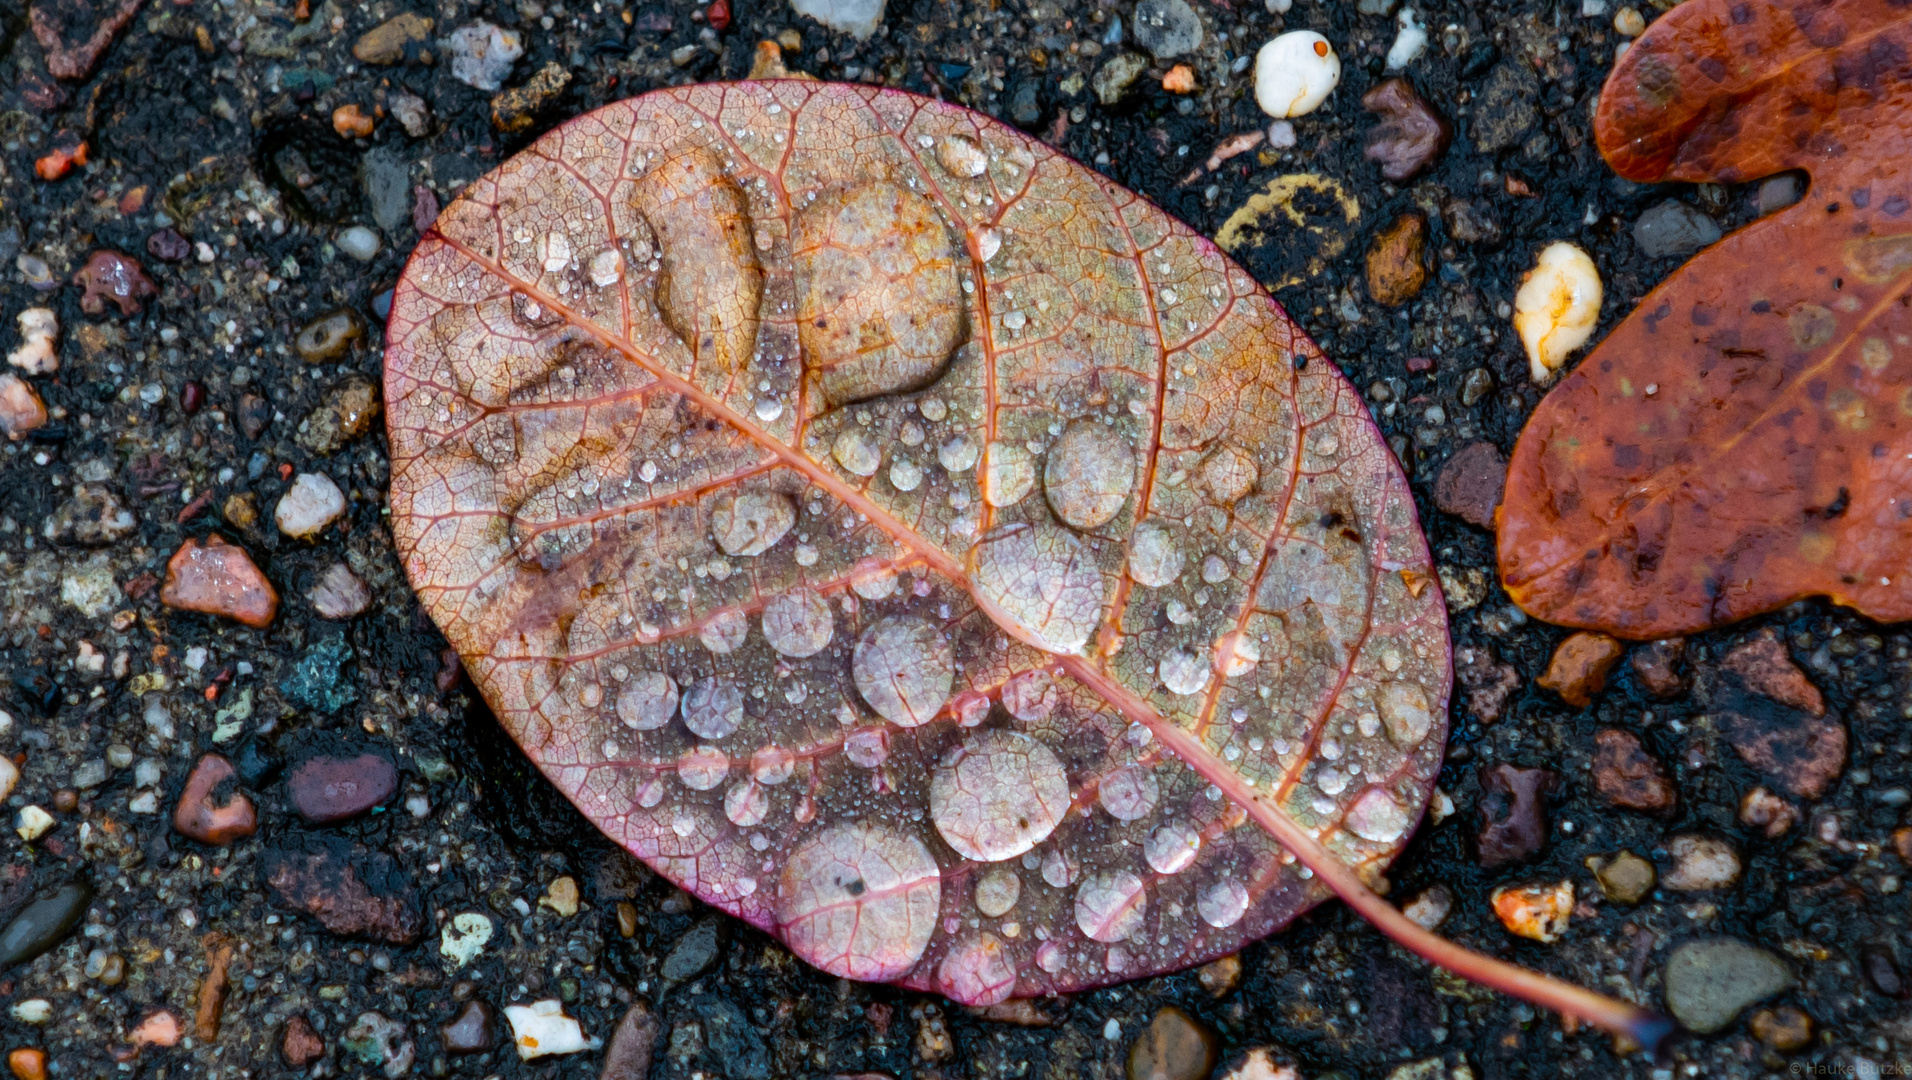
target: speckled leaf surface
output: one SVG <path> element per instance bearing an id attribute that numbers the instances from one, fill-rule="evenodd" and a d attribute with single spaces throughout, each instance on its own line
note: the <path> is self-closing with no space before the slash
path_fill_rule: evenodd
<path id="1" fill-rule="evenodd" d="M 467 189 L 418 245 L 394 297 L 387 356 L 393 526 L 412 583 L 506 727 L 557 786 L 608 834 L 687 890 L 778 935 L 808 962 L 848 978 L 897 981 L 974 1004 L 1135 978 L 1226 954 L 1290 921 L 1327 892 L 1242 810 L 1265 799 L 1361 873 L 1379 873 L 1413 831 L 1442 758 L 1449 665 L 1444 611 L 1406 485 L 1355 391 L 1243 271 L 1178 221 L 1038 143 L 975 113 L 898 92 L 797 81 L 665 90 L 575 118 Z"/>
<path id="2" fill-rule="evenodd" d="M 1886 622 L 1912 618 L 1912 283 L 1912 191 L 1906 154 L 1912 136 L 1912 8 L 1896 0 L 1692 1 L 1658 20 L 1617 64 L 1602 93 L 1595 134 L 1611 165 L 1629 179 L 1740 182 L 1795 168 L 1811 175 L 1805 198 L 1706 249 L 1657 289 L 1538 407 L 1514 449 L 1499 525 L 1499 567 L 1510 593 L 1528 611 L 1546 620 L 1642 638 L 1688 633 L 1821 594 Z"/>

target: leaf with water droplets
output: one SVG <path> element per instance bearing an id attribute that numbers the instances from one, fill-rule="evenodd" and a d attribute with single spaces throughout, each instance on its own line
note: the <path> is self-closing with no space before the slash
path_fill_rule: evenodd
<path id="1" fill-rule="evenodd" d="M 1019 133 L 962 109 L 874 88 L 778 82 L 665 90 L 576 118 L 468 188 L 422 239 L 395 293 L 387 358 L 394 530 L 411 580 L 503 723 L 555 784 L 607 833 L 686 889 L 777 934 L 806 961 L 845 977 L 906 982 L 976 1004 L 1136 978 L 1230 953 L 1322 900 L 1329 888 L 1264 828 L 1291 828 L 1305 858 L 1374 876 L 1401 850 L 1426 804 L 1444 743 L 1448 640 L 1427 552 L 1403 478 L 1352 388 L 1246 273 L 1178 221 Z"/>

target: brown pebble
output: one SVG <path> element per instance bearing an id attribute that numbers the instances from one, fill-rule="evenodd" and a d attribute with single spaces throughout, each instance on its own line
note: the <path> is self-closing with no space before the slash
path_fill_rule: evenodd
<path id="1" fill-rule="evenodd" d="M 1630 666 L 1639 685 L 1650 696 L 1663 700 L 1677 697 L 1686 691 L 1686 680 L 1680 669 L 1685 647 L 1685 638 L 1669 638 L 1654 641 L 1635 648 L 1629 658 Z"/>
<path id="2" fill-rule="evenodd" d="M 630 938 L 635 935 L 638 924 L 638 914 L 636 906 L 628 901 L 619 901 L 616 906 L 616 915 L 619 933 L 623 938 Z"/>
<path id="3" fill-rule="evenodd" d="M 1558 778 L 1552 771 L 1539 768 L 1523 768 L 1499 762 L 1482 772 L 1479 807 L 1481 826 L 1477 839 L 1480 866 L 1491 868 L 1526 860 L 1540 851 L 1548 834 L 1543 798 L 1558 787 Z"/>
<path id="4" fill-rule="evenodd" d="M 226 757 L 210 753 L 201 757 L 189 775 L 176 807 L 173 823 L 177 832 L 201 843 L 221 846 L 256 833 L 257 821 L 254 805 L 247 795 L 234 791 L 224 801 L 215 801 L 215 790 L 237 774 Z"/>
<path id="5" fill-rule="evenodd" d="M 343 138 L 368 138 L 374 133 L 376 121 L 374 117 L 365 113 L 355 102 L 335 107 L 331 117 L 332 124 L 336 133 Z"/>
<path id="6" fill-rule="evenodd" d="M 51 799 L 52 807 L 56 812 L 68 814 L 74 813 L 79 808 L 79 796 L 76 790 L 69 788 L 64 788 L 56 791 Z"/>
<path id="7" fill-rule="evenodd" d="M 234 951 L 233 943 L 222 934 L 211 933 L 204 939 L 207 952 L 207 972 L 200 982 L 195 1017 L 195 1035 L 202 1042 L 212 1042 L 217 1040 L 230 986 L 228 974 Z"/>
<path id="8" fill-rule="evenodd" d="M 1477 441 L 1461 447 L 1443 466 L 1435 485 L 1435 503 L 1444 512 L 1455 515 L 1478 527 L 1491 530 L 1495 527 L 1495 512 L 1501 503 L 1506 480 L 1507 462 L 1498 447 L 1487 441 Z"/>
<path id="9" fill-rule="evenodd" d="M 237 529 L 250 530 L 258 522 L 258 511 L 255 497 L 250 493 L 236 493 L 227 497 L 221 507 L 221 517 Z"/>
<path id="10" fill-rule="evenodd" d="M 1793 662 L 1785 646 L 1768 627 L 1730 651 L 1720 664 L 1721 684 L 1712 691 L 1713 718 L 1741 758 L 1776 782 L 1786 793 L 1805 800 L 1821 797 L 1843 771 L 1848 745 L 1847 729 L 1837 717 L 1827 713 L 1822 695 Z"/>
<path id="11" fill-rule="evenodd" d="M 1381 117 L 1381 122 L 1369 132 L 1364 153 L 1366 157 L 1381 164 L 1382 176 L 1396 183 L 1410 178 L 1433 164 L 1450 144 L 1452 127 L 1415 89 L 1406 78 L 1397 77 L 1382 81 L 1362 97 L 1362 107 Z"/>
<path id="12" fill-rule="evenodd" d="M 1217 1037 L 1185 1012 L 1170 1005 L 1158 1011 L 1129 1049 L 1126 1073 L 1128 1080 L 1203 1080 L 1214 1070 L 1220 1056 Z"/>
<path id="13" fill-rule="evenodd" d="M 142 311 L 144 299 L 157 295 L 157 289 L 138 262 L 130 256 L 111 250 L 94 251 L 83 268 L 74 274 L 73 283 L 85 289 L 79 304 L 87 314 L 103 314 L 109 301 L 125 316 L 135 315 Z"/>
<path id="14" fill-rule="evenodd" d="M 1792 660 L 1790 654 L 1771 627 L 1763 629 L 1730 651 L 1721 662 L 1721 670 L 1736 676 L 1746 690 L 1816 716 L 1826 713 L 1822 693 Z"/>
<path id="15" fill-rule="evenodd" d="M 1657 873 L 1653 864 L 1646 859 L 1629 851 L 1622 850 L 1610 858 L 1596 855 L 1586 858 L 1586 864 L 1593 873 L 1604 897 L 1611 901 L 1628 904 L 1637 903 L 1653 890 L 1657 882 Z"/>
<path id="16" fill-rule="evenodd" d="M 1511 665 L 1496 659 L 1491 646 L 1460 646 L 1454 653 L 1455 674 L 1460 685 L 1468 691 L 1467 707 L 1484 723 L 1494 723 L 1503 715 L 1507 701 L 1520 686 L 1519 672 Z"/>
<path id="17" fill-rule="evenodd" d="M 483 1000 L 469 1000 L 456 1018 L 441 1027 L 441 1037 L 448 1053 L 460 1055 L 486 1052 L 495 1044 L 497 1032 L 493 1010 Z"/>
<path id="18" fill-rule="evenodd" d="M 1797 807 L 1760 785 L 1747 792 L 1740 801 L 1738 816 L 1742 824 L 1759 829 L 1770 839 L 1778 837 L 1789 831 L 1800 817 Z M 1908 833 L 1907 841 L 1912 843 L 1912 830 L 1903 829 L 1898 831 Z M 1902 857 L 1906 848 L 1901 847 Z M 1899 836 L 1895 833 L 1895 844 Z"/>
<path id="19" fill-rule="evenodd" d="M 16 1080 L 46 1080 L 46 1056 L 44 1051 L 34 1048 L 18 1048 L 8 1054 L 8 1065 Z"/>
<path id="20" fill-rule="evenodd" d="M 1541 687 L 1555 691 L 1566 703 L 1577 707 L 1585 707 L 1604 689 L 1608 675 L 1623 655 L 1623 648 L 1617 640 L 1603 633 L 1581 631 L 1570 635 L 1555 650 L 1547 670 L 1537 681 Z"/>
<path id="21" fill-rule="evenodd" d="M 1677 792 L 1656 758 L 1644 748 L 1637 736 L 1624 730 L 1609 728 L 1597 732 L 1593 769 L 1595 785 L 1603 800 L 1610 806 L 1658 814 L 1671 813 L 1677 801 Z"/>
<path id="22" fill-rule="evenodd" d="M 1243 966 L 1239 954 L 1231 954 L 1210 962 L 1197 969 L 1196 975 L 1198 983 L 1212 996 L 1218 998 L 1225 996 L 1236 988 L 1241 981 Z"/>
<path id="23" fill-rule="evenodd" d="M 290 774 L 287 786 L 294 808 L 308 823 L 329 824 L 361 816 L 387 800 L 396 791 L 398 776 L 393 763 L 381 754 L 368 752 L 351 757 L 315 756 L 300 763 Z"/>
<path id="24" fill-rule="evenodd" d="M 1421 211 L 1413 210 L 1402 214 L 1377 234 L 1367 250 L 1365 268 L 1369 295 L 1376 302 L 1386 306 L 1397 306 L 1407 303 L 1420 293 L 1428 278 L 1424 257 L 1427 240 L 1427 218 Z"/>
<path id="25" fill-rule="evenodd" d="M 351 852 L 328 845 L 299 850 L 281 850 L 267 854 L 265 877 L 280 903 L 313 915 L 329 932 L 346 937 L 359 937 L 396 944 L 409 944 L 421 935 L 424 920 L 413 903 L 395 862 L 386 854 L 360 849 Z"/>
<path id="26" fill-rule="evenodd" d="M 293 1068 L 303 1068 L 318 1060 L 325 1053 L 325 1045 L 314 1028 L 304 1015 L 296 1015 L 286 1022 L 280 1045 L 280 1055 L 286 1065 Z"/>
<path id="27" fill-rule="evenodd" d="M 634 1002 L 625 1013 L 609 1040 L 600 1074 L 599 1080 L 644 1080 L 649 1071 L 652 1053 L 658 1032 L 658 1022 L 642 1002 Z"/>
<path id="28" fill-rule="evenodd" d="M 206 394 L 206 390 L 203 384 L 195 380 L 186 382 L 182 389 L 180 400 L 182 410 L 189 415 L 196 414 L 204 404 Z"/>
<path id="29" fill-rule="evenodd" d="M 427 40 L 434 24 L 432 19 L 411 13 L 404 13 L 388 20 L 362 35 L 354 44 L 352 50 L 354 57 L 363 63 L 374 65 L 391 65 L 415 55 Z"/>
<path id="30" fill-rule="evenodd" d="M 203 545 L 189 536 L 169 561 L 160 600 L 168 607 L 226 617 L 258 629 L 271 624 L 279 605 L 279 595 L 242 548 L 228 543 L 216 534 L 209 535 Z"/>
<path id="31" fill-rule="evenodd" d="M 494 126 L 503 133 L 514 134 L 528 130 L 535 121 L 537 113 L 564 91 L 573 78 L 572 73 L 553 61 L 547 64 L 520 87 L 506 88 L 492 99 L 492 115 Z"/>
<path id="32" fill-rule="evenodd" d="M 270 403 L 260 396 L 252 394 L 246 394 L 241 397 L 238 409 L 238 416 L 240 427 L 248 439 L 257 440 L 271 422 L 273 415 L 273 409 Z"/>
<path id="33" fill-rule="evenodd" d="M 1900 827 L 1892 833 L 1893 848 L 1902 863 L 1912 866 L 1912 827 Z"/>
<path id="34" fill-rule="evenodd" d="M 161 1008 L 149 1013 L 130 1034 L 130 1041 L 136 1046 L 152 1046 L 164 1048 L 174 1046 L 179 1042 L 183 1034 L 179 1019 L 171 1010 Z"/>
<path id="35" fill-rule="evenodd" d="M 364 338 L 366 330 L 363 318 L 352 308 L 341 307 L 315 318 L 303 326 L 294 338 L 294 346 L 301 359 L 309 363 L 326 363 L 335 361 L 346 355 L 355 344 Z"/>
<path id="36" fill-rule="evenodd" d="M 171 227 L 158 229 L 147 238 L 146 247 L 150 255 L 161 262 L 172 263 L 182 262 L 192 254 L 192 246 L 190 241 Z"/>
<path id="37" fill-rule="evenodd" d="M 1039 999 L 1024 997 L 1013 997 L 1006 1000 L 985 1006 L 969 1008 L 968 1012 L 986 1021 L 1028 1028 L 1053 1026 L 1058 1018 L 1043 1008 L 1043 1002 L 1056 1003 L 1056 999 Z"/>
<path id="38" fill-rule="evenodd" d="M 1802 1010 L 1792 1006 L 1784 1006 L 1774 1009 L 1760 1009 L 1750 1018 L 1750 1029 L 1755 1038 L 1772 1049 L 1782 1053 L 1796 1051 L 1806 1046 L 1811 1041 L 1813 1025 L 1810 1016 Z"/>
<path id="39" fill-rule="evenodd" d="M 441 209 L 438 197 L 430 187 L 421 184 L 414 185 L 413 194 L 412 222 L 415 231 L 422 235 L 435 224 Z"/>

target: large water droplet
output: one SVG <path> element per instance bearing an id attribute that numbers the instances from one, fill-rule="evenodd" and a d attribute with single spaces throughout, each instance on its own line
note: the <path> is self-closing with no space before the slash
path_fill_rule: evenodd
<path id="1" fill-rule="evenodd" d="M 1078 873 L 1078 864 L 1062 851 L 1053 849 L 1043 856 L 1041 863 L 1041 874 L 1044 882 L 1055 888 L 1065 888 L 1074 882 Z"/>
<path id="2" fill-rule="evenodd" d="M 1110 943 L 1126 940 L 1144 925 L 1148 903 L 1145 885 L 1136 875 L 1126 870 L 1095 874 L 1082 883 L 1075 894 L 1074 909 L 1078 928 L 1093 940 Z"/>
<path id="3" fill-rule="evenodd" d="M 812 656 L 827 646 L 833 635 L 833 614 L 828 602 L 812 590 L 799 588 L 772 598 L 765 606 L 762 616 L 762 627 L 765 638 L 776 651 L 788 657 L 801 658 Z"/>
<path id="4" fill-rule="evenodd" d="M 728 774 L 729 766 L 728 756 L 721 750 L 710 746 L 700 745 L 683 753 L 678 759 L 677 770 L 680 781 L 687 787 L 699 791 L 711 789 L 721 783 Z"/>
<path id="5" fill-rule="evenodd" d="M 847 758 L 854 764 L 864 768 L 875 768 L 887 761 L 889 754 L 889 730 L 879 725 L 865 725 L 852 730 L 844 738 L 844 751 Z"/>
<path id="6" fill-rule="evenodd" d="M 752 780 L 734 783 L 725 794 L 724 804 L 726 816 L 735 825 L 741 827 L 752 827 L 762 822 L 768 814 L 770 803 L 768 794 L 760 784 Z"/>
<path id="7" fill-rule="evenodd" d="M 593 284 L 601 288 L 617 284 L 623 278 L 623 257 L 617 250 L 608 248 L 596 253 L 589 266 L 589 276 Z"/>
<path id="8" fill-rule="evenodd" d="M 923 469 L 913 461 L 905 457 L 897 457 L 892 462 L 889 474 L 890 483 L 900 492 L 909 492 L 915 490 L 923 480 Z"/>
<path id="9" fill-rule="evenodd" d="M 926 620 L 912 616 L 893 616 L 879 621 L 864 632 L 853 653 L 852 671 L 857 690 L 878 714 L 901 727 L 916 727 L 933 719 L 947 701 L 953 684 L 954 658 L 945 635 Z"/>
<path id="10" fill-rule="evenodd" d="M 778 542 L 796 523 L 796 507 L 788 496 L 773 492 L 748 492 L 718 500 L 711 512 L 712 536 L 718 547 L 727 554 L 736 557 L 750 557 L 760 554 Z"/>
<path id="11" fill-rule="evenodd" d="M 1162 874 L 1175 874 L 1191 865 L 1199 852 L 1202 842 L 1201 832 L 1186 821 L 1172 821 L 1153 830 L 1144 845 L 1145 858 L 1151 868 Z"/>
<path id="12" fill-rule="evenodd" d="M 882 460 L 881 449 L 873 436 L 861 426 L 851 425 L 844 428 L 833 443 L 832 452 L 835 459 L 847 472 L 866 477 L 874 475 Z"/>
<path id="13" fill-rule="evenodd" d="M 1176 648 L 1164 655 L 1158 664 L 1158 674 L 1164 686 L 1172 693 L 1184 696 L 1193 695 L 1202 691 L 1209 681 L 1210 669 L 1206 659 L 1186 649 Z"/>
<path id="14" fill-rule="evenodd" d="M 1129 573 L 1138 583 L 1151 587 L 1162 587 L 1173 583 L 1185 568 L 1185 556 L 1172 530 L 1161 522 L 1149 521 L 1138 526 L 1133 535 L 1128 556 Z"/>
<path id="15" fill-rule="evenodd" d="M 985 916 L 994 918 L 1005 914 L 1014 908 L 1019 898 L 1021 889 L 1021 878 L 1013 871 L 1004 867 L 996 867 L 991 869 L 978 880 L 974 895 L 978 910 Z"/>
<path id="16" fill-rule="evenodd" d="M 1047 456 L 1043 472 L 1045 493 L 1051 507 L 1062 521 L 1076 529 L 1093 530 L 1110 522 L 1126 503 L 1134 483 L 1134 453 L 1128 442 L 1111 428 L 1092 421 L 1077 421 L 1066 429 Z"/>
<path id="17" fill-rule="evenodd" d="M 1104 582 L 1087 547 L 1073 532 L 1044 522 L 1036 525 L 1011 525 L 993 531 L 971 548 L 970 565 L 977 599 L 999 623 L 1033 645 L 1053 653 L 1079 653 L 1101 621 L 1105 591 Z"/>
<path id="18" fill-rule="evenodd" d="M 1214 884 L 1202 891 L 1197 902 L 1197 910 L 1203 920 L 1215 928 L 1227 928 L 1240 921 L 1247 909 L 1250 899 L 1247 889 L 1237 881 L 1226 880 Z"/>
<path id="19" fill-rule="evenodd" d="M 615 708 L 620 719 L 628 726 L 637 730 L 653 730 L 665 726 L 676 712 L 679 699 L 678 687 L 669 677 L 659 672 L 647 671 L 634 674 L 616 699 Z"/>
<path id="20" fill-rule="evenodd" d="M 1003 442 L 991 442 L 987 449 L 987 460 L 983 485 L 984 498 L 992 506 L 1000 508 L 1014 505 L 1022 501 L 1033 488 L 1037 475 L 1035 459 L 1026 448 L 1016 444 Z"/>
<path id="21" fill-rule="evenodd" d="M 1419 745 L 1428 735 L 1434 720 L 1425 691 L 1418 684 L 1396 681 L 1384 684 L 1377 694 L 1376 705 L 1391 740 L 1403 748 L 1412 748 Z"/>
<path id="22" fill-rule="evenodd" d="M 970 137 L 958 134 L 950 134 L 938 140 L 935 151 L 937 160 L 952 176 L 965 179 L 980 176 L 987 168 L 988 160 L 986 152 Z"/>
<path id="23" fill-rule="evenodd" d="M 891 826 L 868 821 L 838 823 L 806 837 L 791 854 L 779 881 L 776 914 L 786 944 L 801 958 L 831 974 L 860 980 L 889 981 L 902 976 L 918 963 L 934 934 L 941 897 L 940 873 L 934 858 L 920 839 Z"/>
<path id="24" fill-rule="evenodd" d="M 979 456 L 976 444 L 964 435 L 956 435 L 945 441 L 938 449 L 938 462 L 952 474 L 963 474 L 974 468 Z"/>
<path id="25" fill-rule="evenodd" d="M 682 701 L 682 711 L 686 726 L 699 737 L 713 740 L 725 738 L 736 730 L 743 717 L 743 691 L 727 678 L 714 676 L 697 680 L 685 691 Z"/>
<path id="26" fill-rule="evenodd" d="M 1136 764 L 1128 764 L 1116 769 L 1103 779 L 1099 786 L 1098 801 L 1105 810 L 1118 820 L 1129 821 L 1141 819 L 1153 812 L 1160 799 L 1159 785 L 1153 773 L 1146 767 Z"/>
<path id="27" fill-rule="evenodd" d="M 1018 673 L 1005 683 L 1002 693 L 1002 703 L 1011 716 L 1026 723 L 1038 723 L 1044 721 L 1053 713 L 1059 697 L 1054 683 L 1048 672 L 1039 669 Z"/>
<path id="28" fill-rule="evenodd" d="M 1350 831 L 1364 839 L 1377 843 L 1391 843 L 1400 839 L 1413 822 L 1408 811 L 1385 787 L 1372 786 L 1359 795 L 1346 813 L 1345 824 Z"/>
<path id="29" fill-rule="evenodd" d="M 1067 775 L 1058 757 L 1046 746 L 1023 733 L 999 730 L 986 730 L 969 738 L 933 775 L 930 796 L 931 818 L 946 841 L 963 856 L 981 862 L 1001 861 L 1024 853 L 1049 836 L 1069 810 L 1071 801 Z"/>
<path id="30" fill-rule="evenodd" d="M 733 609 L 727 609 L 711 615 L 699 629 L 699 640 L 710 652 L 721 655 L 728 654 L 743 644 L 748 634 L 748 621 L 743 612 Z"/>
<path id="31" fill-rule="evenodd" d="M 983 932 L 962 939 L 949 950 L 938 968 L 938 988 L 945 996 L 958 1003 L 973 1006 L 992 1005 L 1007 999 L 1014 992 L 1017 974 L 1015 964 L 1005 943 L 993 933 Z"/>
<path id="32" fill-rule="evenodd" d="M 569 266 L 572 250 L 567 237 L 562 232 L 547 233 L 539 246 L 543 269 L 547 272 L 554 273 L 563 271 Z"/>

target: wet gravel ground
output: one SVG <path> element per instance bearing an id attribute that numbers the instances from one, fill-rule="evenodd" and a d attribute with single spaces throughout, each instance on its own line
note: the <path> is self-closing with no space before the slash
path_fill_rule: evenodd
<path id="1" fill-rule="evenodd" d="M 31 378 L 50 423 L 0 450 L 0 746 L 20 767 L 8 813 L 51 815 L 44 835 L 0 837 L 0 922 L 72 880 L 96 891 L 72 937 L 0 976 L 0 1048 L 44 1050 L 53 1077 L 281 1075 L 286 1025 L 302 1016 L 325 1047 L 312 1075 L 595 1076 L 603 1050 L 521 1062 L 508 1046 L 456 1056 L 441 1028 L 476 998 L 496 1009 L 555 997 L 598 1040 L 637 1002 L 656 1015 L 655 1077 L 1121 1077 L 1134 1040 L 1165 1005 L 1178 1005 L 1218 1038 L 1223 1056 L 1277 1046 L 1309 1077 L 1781 1076 L 1912 1063 L 1898 829 L 1912 790 L 1912 637 L 1814 603 L 1688 642 L 1679 671 L 1701 686 L 1660 701 L 1626 663 L 1585 709 L 1536 684 L 1564 632 L 1524 620 L 1492 581 L 1492 535 L 1435 506 L 1435 481 L 1457 449 L 1484 440 L 1507 450 L 1539 396 L 1503 312 L 1541 244 L 1571 238 L 1592 252 L 1607 286 L 1603 329 L 1681 261 L 1641 250 L 1634 222 L 1671 197 L 1730 229 L 1755 215 L 1756 186 L 1646 189 L 1613 178 L 1590 141 L 1594 99 L 1619 42 L 1612 16 L 1561 3 L 1415 4 L 1431 43 L 1405 74 L 1456 125 L 1454 144 L 1424 176 L 1396 187 L 1363 157 L 1363 93 L 1379 81 L 1396 26 L 1384 3 L 1300 0 L 1282 16 L 1243 0 L 1200 2 L 1193 93 L 1169 93 L 1156 60 L 1114 106 L 1098 100 L 1094 73 L 1136 45 L 1128 2 L 892 3 L 879 34 L 862 44 L 766 0 L 734 0 L 722 34 L 706 7 L 523 2 L 415 8 L 436 25 L 388 65 L 355 60 L 353 43 L 406 8 L 389 3 L 148 0 L 86 76 L 56 83 L 19 0 L 0 0 L 0 327 L 10 350 L 18 311 L 51 305 L 63 326 L 62 369 Z M 380 302 L 431 209 L 559 120 L 652 87 L 745 75 L 758 41 L 783 34 L 790 69 L 955 99 L 1038 132 L 1211 234 L 1276 178 L 1305 172 L 1323 179 L 1245 233 L 1240 256 L 1356 381 L 1411 472 L 1449 592 L 1456 646 L 1483 657 L 1479 684 L 1509 691 L 1492 721 L 1459 689 L 1443 788 L 1454 811 L 1423 829 L 1391 875 L 1398 898 L 1445 885 L 1455 903 L 1441 931 L 1476 948 L 1657 1007 L 1667 958 L 1683 942 L 1725 934 L 1782 956 L 1797 985 L 1767 1002 L 1811 1017 L 1804 1041 L 1784 1037 L 1783 1010 L 1676 1041 L 1657 1063 L 1423 967 L 1333 903 L 1242 955 L 1239 985 L 1189 972 L 1038 1005 L 1014 1023 L 980 1017 L 937 999 L 825 978 L 755 931 L 710 913 L 610 846 L 531 770 L 441 658 L 443 643 L 405 584 L 384 525 L 382 430 L 352 404 L 353 377 L 378 379 Z M 1741 798 L 1776 779 L 1741 760 L 1718 713 L 1721 658 L 1768 626 L 1850 735 L 1837 776 L 1779 836 L 1742 823 Z M 1239 61 L 1282 28 L 1323 31 L 1346 63 L 1341 87 L 1283 149 L 1266 144 L 1202 170 L 1224 138 L 1266 128 Z M 284 600 L 265 630 L 167 608 L 154 585 L 183 539 L 217 531 L 247 549 Z M 512 111 L 454 75 L 441 36 L 481 18 L 523 33 L 526 51 L 504 83 L 519 88 L 554 64 L 570 81 L 537 109 Z M 1482 777 L 1506 763 L 1553 770 L 1534 852 L 1488 869 L 1480 846 Z M 290 778 L 311 758 L 391 762 L 397 781 L 378 809 L 340 824 L 315 825 L 293 808 Z M 170 825 L 193 765 L 208 750 L 230 758 L 258 830 L 221 845 L 188 840 Z M 1369 298 L 1363 257 L 1374 235 L 1414 209 L 1428 215 L 1430 280 L 1413 301 L 1388 309 Z M 1630 731 L 1678 792 L 1661 814 L 1611 807 L 1596 790 L 1596 732 Z M 1573 881 L 1582 905 L 1556 944 L 1510 937 L 1488 903 L 1496 885 Z M 70 277 L 100 248 L 133 255 L 157 288 L 136 314 L 86 314 Z M 346 518 L 313 542 L 285 537 L 269 516 L 297 473 L 326 472 L 349 500 Z M 1695 893 L 1669 887 L 1684 832 L 1728 840 L 1744 867 L 1733 885 Z M 1605 899 L 1585 861 L 1624 849 L 1657 861 L 1664 885 L 1633 905 Z M 285 866 L 314 858 L 320 907 L 365 916 L 348 937 L 288 905 Z M 370 607 L 352 619 L 321 618 L 312 588 L 341 561 L 369 588 Z M 328 359 L 301 357 L 299 330 L 341 306 L 369 325 Z M 41 0 L 46 21 L 83 43 L 114 9 L 84 0 Z M 106 531 L 75 524 L 79 485 L 103 485 L 132 519 Z M 180 1021 L 177 1045 L 134 1047 L 134 1033 L 156 1008 Z M 87 163 L 49 182 L 35 164 L 84 141 Z M 478 922 L 491 936 L 467 964 L 440 948 Z M 333 110 L 352 104 L 374 123 L 367 139 L 338 135 Z M 350 226 L 374 226 L 382 243 L 368 262 L 351 255 Z"/>

